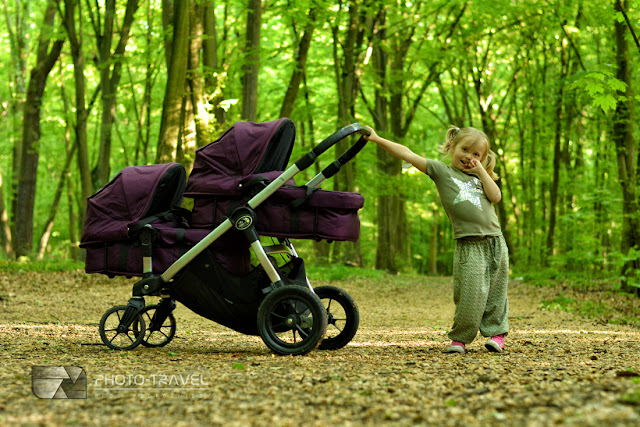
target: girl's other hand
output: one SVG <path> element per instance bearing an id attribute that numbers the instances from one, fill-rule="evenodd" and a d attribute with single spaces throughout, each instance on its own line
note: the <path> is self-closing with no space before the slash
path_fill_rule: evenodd
<path id="1" fill-rule="evenodd" d="M 485 170 L 481 162 L 477 159 L 472 159 L 470 162 L 468 172 L 478 175 L 483 171 L 485 171 Z"/>

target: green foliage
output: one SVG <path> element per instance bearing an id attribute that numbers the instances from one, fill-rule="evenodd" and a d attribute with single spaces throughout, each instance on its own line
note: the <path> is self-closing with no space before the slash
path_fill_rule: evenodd
<path id="1" fill-rule="evenodd" d="M 343 66 L 349 54 L 361 61 L 350 72 L 358 76 L 356 101 L 348 107 L 356 120 L 367 125 L 387 121 L 386 138 L 395 139 L 422 155 L 440 160 L 437 149 L 449 124 L 480 127 L 491 134 L 494 151 L 498 151 L 506 229 L 512 238 L 512 263 L 527 273 L 522 276 L 541 286 L 551 286 L 555 280 L 590 281 L 619 276 L 622 266 L 638 258 L 637 253 L 619 254 L 623 220 L 615 147 L 610 138 L 613 111 L 640 82 L 637 73 L 633 74 L 631 87 L 617 78 L 612 22 L 625 20 L 612 6 L 592 2 L 514 2 L 506 0 L 360 4 L 361 51 L 342 52 L 349 23 L 349 3 L 271 1 L 264 11 L 261 37 L 258 121 L 276 119 L 295 64 L 298 43 L 315 5 L 319 14 L 300 91 L 292 115 L 298 131 L 292 161 L 346 123 L 339 123 L 335 60 Z M 365 206 L 361 213 L 361 247 L 365 270 L 338 265 L 319 266 L 312 242 L 295 242 L 308 267 L 331 280 L 373 275 L 377 246 L 377 204 L 381 194 L 398 194 L 405 200 L 407 252 L 398 255 L 397 263 L 404 272 L 428 273 L 435 230 L 437 274 L 451 274 L 454 241 L 433 182 L 413 168 L 392 179 L 380 172 L 377 146 L 370 144 L 355 158 L 357 190 L 365 196 Z M 112 141 L 111 176 L 127 165 L 154 163 L 167 74 L 164 47 L 173 30 L 162 28 L 162 3 L 158 0 L 150 0 L 149 6 L 138 9 L 123 62 Z M 21 139 L 22 117 L 20 105 L 35 56 L 35 44 L 25 44 L 30 50 L 21 53 L 25 67 L 17 65 L 9 34 L 24 35 L 24 40 L 36 40 L 46 1 L 29 2 L 30 14 L 20 15 L 23 30 L 14 32 L 21 2 L 6 1 L 7 18 L 0 23 L 0 62 L 7 78 L 0 88 L 0 171 L 9 216 L 12 210 L 13 149 Z M 43 114 L 33 243 L 40 238 L 56 190 L 67 148 L 75 143 L 73 66 L 67 42 L 61 59 L 50 76 L 42 102 Z M 199 70 L 218 79 L 215 93 L 205 93 L 208 103 L 218 95 L 228 117 L 226 123 L 213 123 L 212 139 L 240 118 L 242 92 L 243 36 L 246 25 L 246 3 L 239 1 L 216 2 L 216 24 L 219 31 L 219 70 Z M 84 201 L 80 195 L 77 161 L 73 162 L 46 254 L 52 261 L 0 264 L 2 269 L 81 269 L 81 263 L 62 261 L 72 256 L 72 230 L 79 234 Z M 76 13 L 85 30 L 84 52 L 87 101 L 100 88 L 101 68 L 95 58 L 95 36 L 89 36 L 92 18 L 88 7 Z M 554 249 L 546 248 L 550 214 L 549 191 L 553 183 L 554 140 L 562 141 Z M 102 114 L 99 95 L 89 110 L 87 133 L 91 168 L 97 163 Z M 379 82 L 372 48 L 380 46 L 395 69 L 387 69 L 387 81 Z M 340 155 L 332 150 L 296 178 L 300 185 Z M 373 37 L 369 23 L 382 9 L 388 13 L 385 38 Z M 633 286 L 640 286 L 640 271 L 630 270 L 623 279 Z M 393 113 L 380 118 L 375 107 L 398 102 Z M 636 70 L 640 56 L 631 53 L 629 69 Z M 150 103 L 143 118 L 143 96 L 148 88 Z M 339 175 L 322 187 L 332 190 Z M 627 11 L 633 23 L 639 14 L 633 9 Z M 408 48 L 403 58 L 394 57 L 407 44 Z M 414 119 L 404 133 L 407 115 Z M 118 17 L 123 13 L 124 4 L 117 4 Z M 421 85 L 436 76 L 425 89 Z"/>
<path id="2" fill-rule="evenodd" d="M 347 266 L 342 264 L 338 264 L 327 266 L 323 266 L 313 263 L 306 263 L 305 267 L 308 277 L 313 278 L 317 278 L 322 280 L 333 281 L 348 280 L 366 278 L 381 278 L 387 274 L 382 271 L 369 268 L 362 268 Z"/>
<path id="3" fill-rule="evenodd" d="M 571 85 L 571 89 L 578 89 L 587 93 L 592 99 L 592 104 L 597 107 L 601 108 L 604 113 L 614 109 L 618 101 L 623 101 L 627 98 L 618 93 L 624 93 L 627 89 L 627 84 L 614 77 L 615 70 L 603 67 L 600 71 L 589 72 L 585 74 Z"/>
<path id="4" fill-rule="evenodd" d="M 598 317 L 608 313 L 612 310 L 603 303 L 591 301 L 577 301 L 569 297 L 560 296 L 550 300 L 541 300 L 540 307 L 547 310 L 559 310 L 577 314 L 581 316 L 589 318 Z"/>
<path id="5" fill-rule="evenodd" d="M 84 270 L 84 263 L 82 262 L 66 258 L 56 259 L 35 260 L 31 260 L 25 257 L 15 261 L 9 260 L 0 260 L 0 271 L 14 271 L 21 272 L 34 271 L 38 272 L 51 271 L 63 271 Z"/>

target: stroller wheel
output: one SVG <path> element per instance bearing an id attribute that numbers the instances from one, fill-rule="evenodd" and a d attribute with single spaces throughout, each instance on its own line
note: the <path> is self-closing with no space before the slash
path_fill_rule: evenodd
<path id="1" fill-rule="evenodd" d="M 148 347 L 161 347 L 167 345 L 174 337 L 176 330 L 176 321 L 174 315 L 170 313 L 163 315 L 157 309 L 161 306 L 157 304 L 146 306 L 140 313 L 147 325 L 141 345 Z"/>
<path id="2" fill-rule="evenodd" d="M 142 316 L 138 313 L 128 327 L 124 328 L 120 327 L 121 322 L 127 309 L 127 306 L 114 306 L 105 313 L 102 318 L 99 325 L 99 332 L 102 340 L 107 347 L 116 350 L 131 350 L 140 344 L 144 338 L 144 332 L 146 327 Z"/>
<path id="3" fill-rule="evenodd" d="M 319 349 L 326 350 L 331 350 L 340 349 L 350 342 L 357 332 L 359 325 L 359 312 L 355 302 L 348 293 L 338 287 L 330 286 L 323 286 L 313 289 L 322 302 L 327 312 L 328 322 L 325 339 L 320 344 Z"/>
<path id="4" fill-rule="evenodd" d="M 274 352 L 281 355 L 303 355 L 315 349 L 323 339 L 327 323 L 327 314 L 321 302 L 315 294 L 308 289 L 295 285 L 291 285 L 275 289 L 269 293 L 262 302 L 258 311 L 257 325 L 260 336 L 266 345 Z"/>

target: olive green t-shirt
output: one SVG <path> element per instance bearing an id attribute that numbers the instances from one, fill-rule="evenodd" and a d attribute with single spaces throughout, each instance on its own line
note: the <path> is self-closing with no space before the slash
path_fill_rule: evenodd
<path id="1" fill-rule="evenodd" d="M 482 183 L 476 176 L 467 174 L 451 166 L 439 161 L 427 159 L 427 173 L 435 183 L 443 205 L 452 225 L 455 239 L 472 236 L 498 236 L 502 234 L 498 218 L 494 207 L 489 201 L 484 191 Z"/>

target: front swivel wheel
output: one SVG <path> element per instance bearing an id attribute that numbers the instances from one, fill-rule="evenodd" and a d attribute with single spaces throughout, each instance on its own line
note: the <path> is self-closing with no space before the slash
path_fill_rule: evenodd
<path id="1" fill-rule="evenodd" d="M 288 285 L 274 290 L 267 295 L 259 307 L 257 321 L 258 331 L 265 344 L 274 352 L 281 355 L 303 355 L 317 348 L 324 336 L 327 323 L 327 313 L 319 298 L 309 289 L 294 285 Z"/>
<path id="2" fill-rule="evenodd" d="M 359 313 L 357 305 L 350 295 L 345 291 L 337 287 L 331 286 L 321 286 L 313 289 L 322 302 L 327 312 L 328 324 L 325 338 L 320 344 L 319 349 L 324 350 L 334 350 L 342 348 L 350 342 L 357 332 L 359 325 Z"/>
<path id="3" fill-rule="evenodd" d="M 146 328 L 145 322 L 140 313 L 134 314 L 133 320 L 128 326 L 123 323 L 128 306 L 115 306 L 105 312 L 99 324 L 99 330 L 100 336 L 104 344 L 108 347 L 115 350 L 130 350 L 136 347 L 143 341 Z"/>
<path id="4" fill-rule="evenodd" d="M 147 306 L 139 313 L 147 324 L 147 328 L 145 329 L 144 338 L 141 342 L 142 345 L 148 347 L 162 347 L 168 344 L 174 338 L 176 330 L 176 321 L 173 314 L 164 310 L 161 304 L 157 304 Z"/>

